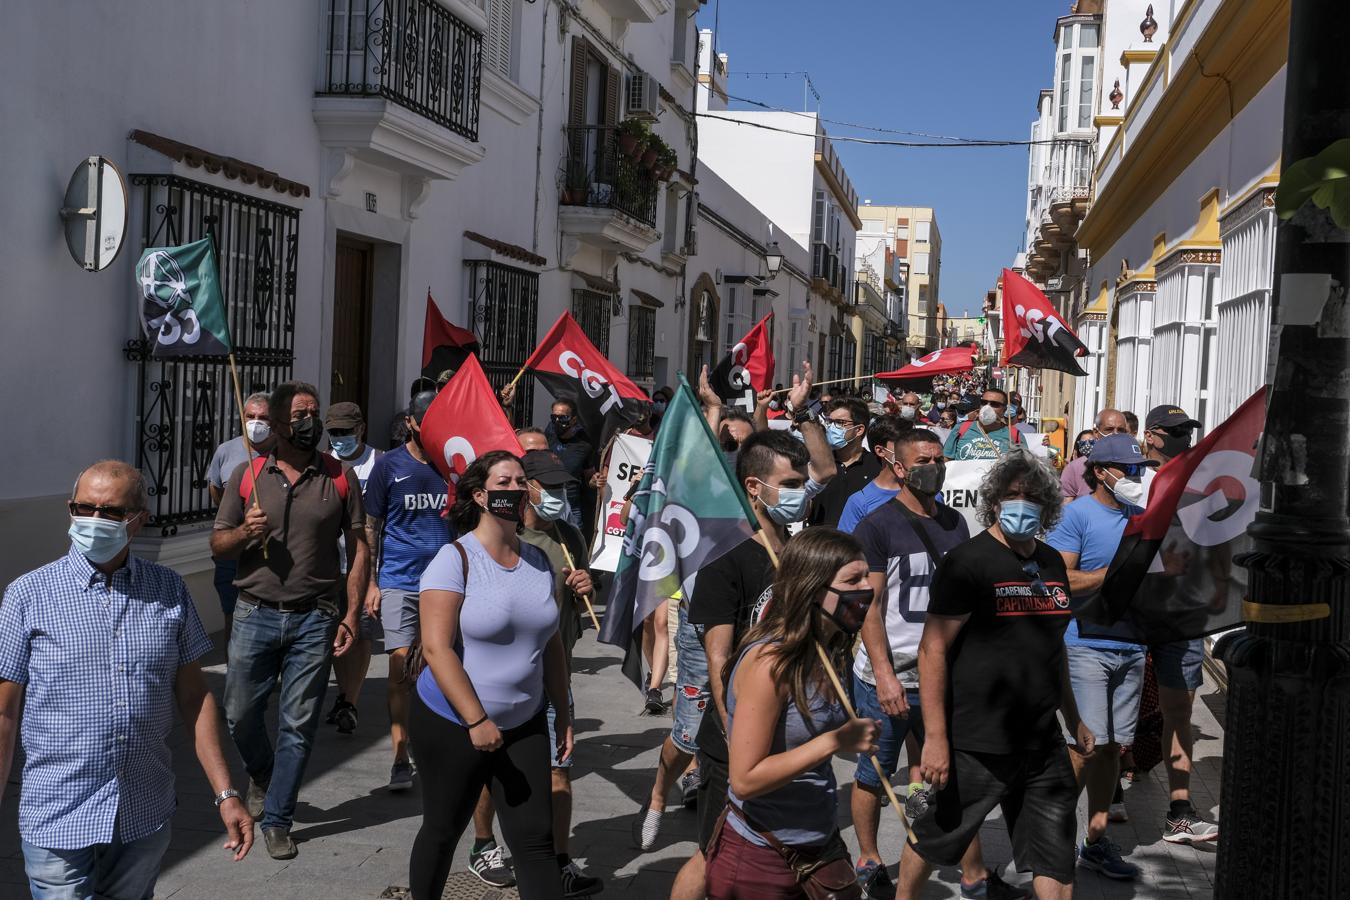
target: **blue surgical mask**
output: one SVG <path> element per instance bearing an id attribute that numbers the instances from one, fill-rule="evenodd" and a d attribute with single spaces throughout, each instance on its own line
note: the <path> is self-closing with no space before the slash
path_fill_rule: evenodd
<path id="1" fill-rule="evenodd" d="M 334 436 L 330 434 L 329 439 L 330 446 L 336 455 L 344 458 L 352 456 L 355 452 L 358 446 L 358 441 L 355 435 Z"/>
<path id="2" fill-rule="evenodd" d="M 801 521 L 805 518 L 808 500 L 805 488 L 775 487 L 778 497 L 778 503 L 773 505 L 765 504 L 765 510 L 770 519 L 780 525 L 787 525 Z M 760 480 L 761 486 L 770 487 L 766 483 Z"/>
<path id="3" fill-rule="evenodd" d="M 1010 404 L 1007 408 L 1007 416 L 1009 419 L 1014 418 L 1018 414 L 1019 408 L 1016 404 Z"/>
<path id="4" fill-rule="evenodd" d="M 1006 500 L 1001 503 L 998 521 L 1001 529 L 1006 537 L 1017 540 L 1033 538 L 1040 530 L 1042 507 L 1035 502 L 1023 500 Z"/>
<path id="5" fill-rule="evenodd" d="M 117 556 L 129 543 L 127 522 L 98 517 L 80 517 L 72 516 L 68 533 L 75 547 L 92 563 L 96 565 L 108 562 Z"/>
<path id="6" fill-rule="evenodd" d="M 832 423 L 827 426 L 826 431 L 827 440 L 832 449 L 840 449 L 847 445 L 848 441 L 847 433 L 849 428 L 836 423 Z"/>
<path id="7" fill-rule="evenodd" d="M 939 401 L 935 403 L 936 409 L 942 410 L 947 407 L 947 403 L 944 401 Z"/>
<path id="8" fill-rule="evenodd" d="M 569 501 L 565 489 L 561 488 L 552 489 L 542 488 L 540 492 L 541 498 L 539 502 L 532 504 L 538 517 L 547 522 L 554 522 L 566 517 L 569 511 Z"/>

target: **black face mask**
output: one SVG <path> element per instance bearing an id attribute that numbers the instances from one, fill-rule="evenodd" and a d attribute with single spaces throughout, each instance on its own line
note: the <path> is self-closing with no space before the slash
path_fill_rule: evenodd
<path id="1" fill-rule="evenodd" d="M 1161 444 L 1159 451 L 1170 459 L 1189 449 L 1192 443 L 1193 434 L 1189 429 L 1179 435 L 1171 432 L 1153 432 L 1154 436 L 1159 439 Z"/>
<path id="2" fill-rule="evenodd" d="M 569 415 L 551 415 L 550 419 L 556 431 L 561 434 L 569 430 L 572 424 L 572 417 Z"/>
<path id="3" fill-rule="evenodd" d="M 515 522 L 521 521 L 523 506 L 526 499 L 527 491 L 515 489 L 487 491 L 487 511 L 491 514 L 506 521 Z"/>
<path id="4" fill-rule="evenodd" d="M 860 631 L 868 609 L 873 599 L 874 593 L 871 588 L 843 591 L 830 587 L 828 591 L 836 594 L 839 599 L 835 611 L 826 615 L 845 633 L 856 634 Z"/>
<path id="5" fill-rule="evenodd" d="M 945 465 L 940 462 L 910 467 L 904 481 L 913 493 L 930 496 L 935 495 L 941 490 L 945 480 Z"/>
<path id="6" fill-rule="evenodd" d="M 322 423 L 318 417 L 310 416 L 290 422 L 291 433 L 289 441 L 296 448 L 303 451 L 312 451 L 316 449 L 323 435 L 324 430 Z"/>
<path id="7" fill-rule="evenodd" d="M 739 447 L 739 442 L 729 435 L 724 433 L 720 439 L 720 445 L 722 450 L 726 452 L 731 453 L 738 451 Z"/>

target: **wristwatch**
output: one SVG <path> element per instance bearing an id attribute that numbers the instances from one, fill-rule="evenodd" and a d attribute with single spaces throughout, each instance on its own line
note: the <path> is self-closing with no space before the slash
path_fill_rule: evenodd
<path id="1" fill-rule="evenodd" d="M 800 425 L 816 419 L 809 407 L 804 407 L 793 412 L 792 420 L 794 424 Z"/>
<path id="2" fill-rule="evenodd" d="M 239 792 L 232 788 L 228 788 L 214 797 L 214 804 L 217 808 L 228 799 L 233 798 L 240 798 Z"/>

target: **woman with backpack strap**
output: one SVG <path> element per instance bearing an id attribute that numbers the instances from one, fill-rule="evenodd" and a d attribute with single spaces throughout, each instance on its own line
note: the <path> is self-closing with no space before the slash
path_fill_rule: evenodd
<path id="1" fill-rule="evenodd" d="M 410 855 L 411 894 L 414 900 L 440 900 L 454 853 L 485 784 L 491 791 L 503 835 L 512 857 L 521 896 L 527 900 L 563 898 L 552 833 L 550 759 L 545 714 L 546 696 L 557 710 L 558 759 L 569 758 L 573 747 L 572 726 L 567 716 L 568 674 L 560 635 L 552 569 L 542 549 L 521 541 L 517 533 L 528 495 L 525 474 L 518 458 L 506 451 L 490 451 L 472 462 L 458 482 L 451 515 L 461 538 L 443 547 L 422 577 L 420 588 L 421 649 L 426 666 L 418 678 L 409 719 L 409 731 L 420 774 L 424 816 Z"/>
<path id="2" fill-rule="evenodd" d="M 708 900 L 836 897 L 842 900 L 861 897 L 852 861 L 837 828 L 836 785 L 831 760 L 836 753 L 875 752 L 879 726 L 874 719 L 850 719 L 834 692 L 815 645 L 823 645 L 837 671 L 846 672 L 851 662 L 850 650 L 873 596 L 861 547 L 852 537 L 829 527 L 810 528 L 787 543 L 774 584 L 773 597 L 761 621 L 747 633 L 726 684 L 730 787 L 727 807 L 709 845 L 706 880 Z"/>

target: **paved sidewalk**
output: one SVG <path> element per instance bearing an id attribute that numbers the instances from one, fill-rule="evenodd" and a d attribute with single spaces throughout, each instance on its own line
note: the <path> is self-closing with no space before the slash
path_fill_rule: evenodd
<path id="1" fill-rule="evenodd" d="M 204 779 L 187 747 L 181 725 L 174 734 L 180 805 L 157 897 L 245 900 L 305 896 L 334 900 L 376 897 L 408 882 L 408 852 L 421 819 L 418 791 L 398 795 L 385 792 L 391 759 L 384 708 L 385 662 L 377 656 L 360 703 L 361 721 L 355 736 L 341 737 L 324 725 L 301 792 L 294 835 L 301 848 L 297 860 L 271 861 L 259 839 L 248 859 L 232 864 L 219 845 L 225 840 Z M 571 852 L 588 871 L 606 878 L 605 897 L 666 898 L 675 873 L 695 847 L 693 813 L 669 812 L 655 851 L 641 854 L 631 843 L 632 819 L 650 788 L 659 745 L 669 727 L 669 719 L 642 716 L 640 694 L 619 674 L 620 652 L 595 641 L 594 631 L 586 631 L 576 649 L 574 684 L 578 721 Z M 1092 872 L 1081 872 L 1074 895 L 1081 898 L 1208 898 L 1212 893 L 1216 845 L 1201 849 L 1166 844 L 1159 837 L 1168 794 L 1161 766 L 1125 794 L 1131 821 L 1111 828 L 1111 836 L 1145 872 L 1138 883 L 1113 883 Z M 1193 795 L 1202 815 L 1217 815 L 1224 696 L 1207 685 L 1197 703 L 1195 725 L 1198 730 Z M 0 813 L 0 896 L 23 896 L 26 887 L 16 827 L 18 784 L 10 783 Z M 1007 870 L 1011 854 L 1005 827 L 994 817 L 982 831 L 988 862 L 1017 884 L 1028 879 Z M 512 898 L 516 893 L 491 890 L 464 873 L 468 836 L 457 853 L 449 897 Z M 847 810 L 853 764 L 838 758 L 840 824 L 852 846 Z M 923 897 L 958 898 L 956 869 L 937 872 Z M 884 811 L 881 844 L 894 868 L 900 845 L 900 829 L 892 813 Z M 223 653 L 218 649 L 206 670 L 219 698 L 224 682 Z M 230 747 L 240 789 L 247 782 Z"/>

